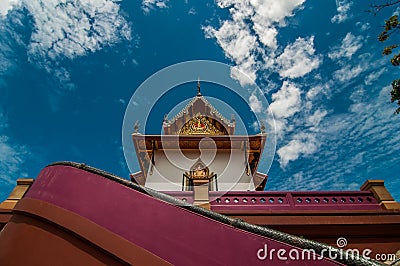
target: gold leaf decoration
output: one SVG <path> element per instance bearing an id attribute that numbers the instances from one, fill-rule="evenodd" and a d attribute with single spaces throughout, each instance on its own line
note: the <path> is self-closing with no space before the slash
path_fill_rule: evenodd
<path id="1" fill-rule="evenodd" d="M 199 113 L 198 114 L 194 116 L 194 117 L 184 124 L 184 125 L 178 132 L 179 135 L 224 135 L 224 133 L 219 130 L 204 116 Z"/>

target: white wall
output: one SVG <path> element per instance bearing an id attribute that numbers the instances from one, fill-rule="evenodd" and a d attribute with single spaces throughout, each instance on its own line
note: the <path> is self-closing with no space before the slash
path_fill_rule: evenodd
<path id="1" fill-rule="evenodd" d="M 209 167 L 210 173 L 213 172 L 217 174 L 218 190 L 223 191 L 234 190 L 239 191 L 254 190 L 254 185 L 251 176 L 247 176 L 245 172 L 246 165 L 244 155 L 244 151 L 236 150 L 231 154 L 231 150 L 225 151 L 218 151 L 216 155 L 214 150 L 202 150 L 201 157 L 202 161 Z M 183 173 L 188 172 L 193 164 L 196 162 L 200 155 L 199 151 L 186 152 L 183 155 L 180 150 L 168 150 L 164 151 L 156 151 L 154 159 L 155 163 L 152 176 L 148 173 L 145 186 L 158 190 L 165 191 L 178 191 L 182 190 L 182 185 Z"/>

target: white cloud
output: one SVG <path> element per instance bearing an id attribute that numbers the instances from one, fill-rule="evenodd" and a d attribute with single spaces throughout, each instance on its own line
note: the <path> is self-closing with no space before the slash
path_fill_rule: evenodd
<path id="1" fill-rule="evenodd" d="M 333 73 L 333 77 L 337 80 L 343 83 L 344 82 L 350 81 L 352 79 L 357 77 L 360 73 L 364 71 L 363 67 L 361 65 L 357 65 L 353 67 L 351 65 L 347 65 L 342 68 L 338 70 Z"/>
<path id="2" fill-rule="evenodd" d="M 20 4 L 20 0 L 1 0 L 0 3 L 0 16 L 6 16 L 10 10 L 14 8 L 16 5 Z"/>
<path id="3" fill-rule="evenodd" d="M 282 87 L 276 93 L 272 94 L 272 103 L 270 104 L 270 108 L 272 112 L 274 117 L 274 121 L 267 121 L 270 125 L 275 127 L 278 137 L 282 138 L 286 132 L 291 129 L 291 126 L 288 126 L 288 119 L 300 110 L 301 106 L 301 92 L 299 88 L 293 83 L 284 80 Z"/>
<path id="4" fill-rule="evenodd" d="M 0 72 L 9 71 L 17 66 L 21 57 L 15 52 L 20 48 L 26 49 L 29 62 L 43 69 L 51 75 L 51 82 L 56 82 L 58 91 L 54 91 L 55 98 L 59 97 L 63 90 L 70 90 L 74 88 L 68 68 L 63 65 L 63 59 L 71 60 L 97 51 L 122 41 L 132 39 L 130 25 L 120 13 L 119 0 L 54 0 L 50 1 L 42 0 L 33 1 L 27 0 L 12 1 L 6 0 L 10 3 L 14 3 L 14 13 L 10 16 L 0 18 L 0 30 L 4 37 L 0 41 L 1 48 L 0 57 Z M 27 16 L 26 11 L 28 12 L 32 22 L 33 29 L 30 38 L 17 33 L 27 29 L 23 19 Z M 57 105 L 57 99 L 50 99 L 50 105 Z M 3 13 L 5 9 L 1 9 Z"/>
<path id="5" fill-rule="evenodd" d="M 261 42 L 265 45 L 271 48 L 276 49 L 277 45 L 276 37 L 278 32 L 274 25 L 275 23 L 281 26 L 285 26 L 285 18 L 293 15 L 294 10 L 301 7 L 301 6 L 306 0 L 283 1 L 267 0 L 250 0 L 250 4 L 253 6 L 254 14 L 251 18 L 253 22 L 253 28 L 257 34 Z"/>
<path id="6" fill-rule="evenodd" d="M 308 117 L 307 122 L 310 125 L 315 128 L 316 127 L 319 125 L 322 120 L 327 114 L 328 112 L 325 110 L 317 109 L 312 115 Z"/>
<path id="7" fill-rule="evenodd" d="M 306 97 L 309 100 L 315 100 L 317 96 L 321 94 L 321 93 L 325 95 L 329 95 L 330 91 L 330 84 L 326 83 L 322 84 L 318 84 L 314 86 L 307 92 Z"/>
<path id="8" fill-rule="evenodd" d="M 300 90 L 289 96 L 279 96 L 286 101 L 280 101 L 281 109 L 277 116 L 276 123 L 277 132 L 279 137 L 284 140 L 283 135 L 285 131 L 289 132 L 298 129 L 300 124 L 302 129 L 300 133 L 289 134 L 289 137 L 285 138 L 290 140 L 276 151 L 279 158 L 280 167 L 285 168 L 291 161 L 295 161 L 303 156 L 310 156 L 318 150 L 321 144 L 317 139 L 317 135 L 321 131 L 320 124 L 327 115 L 328 111 L 320 107 L 314 111 L 311 115 L 307 115 L 312 109 L 312 101 L 307 101 L 301 108 L 300 94 Z M 298 114 L 302 117 L 298 120 L 303 122 L 298 123 L 292 119 L 290 123 L 289 122 L 288 115 L 292 116 L 299 111 L 303 111 Z M 288 106 L 292 106 L 292 108 L 284 109 Z M 276 109 L 276 105 L 271 107 Z M 285 100 L 287 99 L 292 99 L 289 101 Z M 270 105 L 274 105 L 274 101 L 273 103 Z"/>
<path id="9" fill-rule="evenodd" d="M 385 68 L 383 68 L 371 73 L 365 78 L 365 82 L 364 80 L 365 85 L 372 85 L 372 83 L 378 79 L 381 75 L 387 71 L 387 69 Z"/>
<path id="10" fill-rule="evenodd" d="M 277 58 L 278 70 L 281 77 L 287 77 L 294 78 L 301 77 L 307 74 L 313 70 L 319 67 L 322 61 L 321 56 L 315 55 L 314 40 L 314 36 L 312 36 L 307 39 L 301 38 L 302 37 L 297 38 L 295 42 L 286 46 L 283 53 Z"/>
<path id="11" fill-rule="evenodd" d="M 303 182 L 304 184 L 304 174 L 301 170 L 300 172 L 294 174 L 293 177 L 294 185 L 297 186 L 302 184 Z"/>
<path id="12" fill-rule="evenodd" d="M 351 1 L 347 0 L 336 0 L 337 10 L 338 14 L 335 15 L 331 20 L 332 23 L 341 23 L 345 21 L 351 17 L 350 10 L 351 7 L 353 3 Z"/>
<path id="13" fill-rule="evenodd" d="M 22 21 L 25 16 L 25 14 L 19 9 L 14 8 L 13 10 L 8 13 L 7 17 L 0 17 L 0 36 L 1 34 L 0 43 L 0 87 L 6 86 L 7 81 L 6 77 L 12 75 L 21 70 L 19 67 L 25 59 L 26 55 L 20 51 L 26 49 L 26 38 L 21 34 L 17 34 L 26 28 Z"/>
<path id="14" fill-rule="evenodd" d="M 254 84 L 254 83 L 256 79 L 256 74 L 257 64 L 253 56 L 244 61 L 242 64 L 232 67 L 231 68 L 231 77 L 239 81 L 242 86 L 246 85 L 247 84 Z"/>
<path id="15" fill-rule="evenodd" d="M 216 30 L 209 26 L 204 28 L 207 37 L 215 37 L 218 43 L 224 51 L 227 57 L 236 62 L 236 68 L 246 74 L 254 82 L 255 79 L 256 65 L 254 58 L 254 54 L 255 50 L 258 46 L 256 37 L 252 35 L 249 28 L 244 22 L 240 23 L 232 21 L 225 21 L 218 30 Z M 232 73 L 232 76 L 236 77 L 242 84 L 246 84 L 249 82 L 243 78 L 242 78 L 236 73 Z"/>
<path id="16" fill-rule="evenodd" d="M 15 175 L 21 172 L 20 165 L 24 162 L 24 158 L 28 153 L 27 149 L 23 146 L 15 144 L 12 144 L 10 138 L 4 135 L 0 135 L 0 178 L 1 182 L 4 182 L 9 184 L 13 184 L 15 180 L 16 176 Z"/>
<path id="17" fill-rule="evenodd" d="M 295 135 L 291 141 L 287 144 L 279 149 L 278 148 L 277 154 L 278 154 L 281 167 L 286 167 L 289 162 L 296 160 L 302 155 L 308 155 L 312 154 L 317 151 L 319 146 L 319 142 L 317 142 L 315 134 L 300 133 Z"/>
<path id="18" fill-rule="evenodd" d="M 24 146 L 17 144 L 9 137 L 5 133 L 8 126 L 7 120 L 0 108 L 0 181 L 1 187 L 15 185 L 15 179 L 22 175 L 25 175 L 23 171 L 20 169 L 26 158 L 29 154 L 28 149 Z M 2 191 L 0 192 L 0 196 L 4 197 L 8 195 L 1 195 Z"/>
<path id="19" fill-rule="evenodd" d="M 143 0 L 142 3 L 142 8 L 145 13 L 149 13 L 152 9 L 159 8 L 168 8 L 168 4 L 169 0 Z"/>
<path id="20" fill-rule="evenodd" d="M 118 0 L 39 0 L 35 1 L 21 0 L 8 10 L 8 15 L 4 17 L 0 16 L 0 33 L 2 37 L 0 41 L 0 82 L 4 83 L 3 77 L 10 74 L 19 69 L 19 64 L 26 62 L 26 55 L 29 62 L 50 74 L 47 81 L 53 84 L 53 90 L 48 93 L 49 104 L 52 110 L 57 110 L 60 99 L 65 92 L 73 89 L 74 87 L 69 70 L 64 61 L 74 59 L 97 51 L 123 41 L 132 39 L 130 25 L 121 14 Z M 26 25 L 26 19 L 28 15 L 33 27 Z M 27 53 L 21 53 L 20 50 L 27 50 Z"/>
<path id="21" fill-rule="evenodd" d="M 256 113 L 261 113 L 261 112 L 263 109 L 262 103 L 257 97 L 255 94 L 252 94 L 249 98 L 249 104 L 252 111 Z"/>
<path id="22" fill-rule="evenodd" d="M 356 26 L 360 28 L 360 30 L 364 32 L 365 31 L 369 29 L 370 29 L 371 25 L 369 24 L 371 23 L 365 22 L 366 23 L 358 22 L 357 21 Z"/>
<path id="23" fill-rule="evenodd" d="M 225 52 L 227 56 L 234 60 L 240 64 L 241 63 L 251 56 L 252 49 L 257 46 L 256 40 L 255 36 L 251 35 L 250 31 L 246 25 L 244 24 L 235 23 L 231 21 L 225 21 L 222 25 L 218 31 L 215 30 L 209 27 L 205 30 L 210 34 L 216 38 L 218 42 Z"/>
<path id="24" fill-rule="evenodd" d="M 189 15 L 196 15 L 197 13 L 194 7 L 191 7 L 188 12 Z"/>
<path id="25" fill-rule="evenodd" d="M 306 132 L 302 137 L 296 136 L 283 147 L 279 149 L 281 166 L 288 171 L 302 172 L 298 176 L 302 182 L 302 188 L 307 190 L 314 189 L 337 190 L 358 189 L 366 179 L 379 177 L 385 180 L 388 187 L 391 183 L 391 191 L 393 195 L 399 197 L 396 187 L 398 180 L 397 176 L 385 176 L 381 169 L 386 169 L 393 173 L 398 172 L 398 155 L 400 148 L 400 134 L 396 134 L 400 129 L 400 124 L 396 122 L 393 115 L 394 107 L 388 103 L 388 96 L 391 90 L 390 86 L 380 89 L 373 85 L 365 94 L 359 85 L 351 98 L 355 103 L 349 107 L 349 112 L 337 114 L 333 113 L 323 119 L 320 123 L 318 132 Z M 283 182 L 278 178 L 269 180 L 270 186 L 276 189 L 297 189 L 301 187 L 293 187 L 294 178 L 290 177 Z M 303 156 L 303 160 L 294 161 Z M 307 139 L 308 134 L 312 136 Z"/>
<path id="26" fill-rule="evenodd" d="M 33 17 L 34 24 L 34 28 L 28 49 L 28 54 L 31 61 L 35 61 L 43 65 L 46 69 L 49 68 L 48 61 L 52 65 L 62 59 L 73 59 L 99 50 L 106 46 L 110 46 L 123 40 L 131 40 L 131 34 L 130 26 L 120 13 L 120 8 L 116 1 L 108 0 L 102 0 L 92 1 L 88 0 L 76 1 L 50 1 L 38 0 L 36 1 L 25 1 L 24 5 Z"/>
<path id="27" fill-rule="evenodd" d="M 273 27 L 271 28 L 267 28 L 263 27 L 258 24 L 256 24 L 254 25 L 254 29 L 258 34 L 259 32 L 259 38 L 262 43 L 268 47 L 269 47 L 274 50 L 276 50 L 278 46 L 276 36 L 277 38 L 278 33 L 277 29 Z"/>
<path id="28" fill-rule="evenodd" d="M 282 86 L 279 91 L 273 94 L 272 97 L 273 102 L 270 105 L 271 110 L 276 118 L 285 118 L 289 117 L 293 115 L 300 110 L 301 98 L 301 92 L 299 88 L 293 83 L 286 81 L 284 81 Z"/>
<path id="29" fill-rule="evenodd" d="M 285 81 L 279 91 L 272 95 L 272 101 L 270 107 L 274 115 L 277 135 L 282 141 L 286 140 L 286 144 L 278 148 L 277 153 L 280 165 L 283 169 L 291 162 L 305 156 L 307 157 L 317 152 L 321 144 L 317 138 L 321 131 L 321 124 L 329 113 L 321 105 L 317 108 L 313 107 L 317 95 L 321 93 L 328 94 L 322 90 L 328 89 L 324 86 L 317 86 L 307 92 L 305 103 L 301 98 L 302 92 L 298 86 L 291 82 Z M 298 119 L 293 118 L 295 114 Z M 288 136 L 283 138 L 286 134 Z M 295 131 L 301 129 L 301 131 Z"/>
<path id="30" fill-rule="evenodd" d="M 285 18 L 289 16 L 293 16 L 293 11 L 298 8 L 301 8 L 301 6 L 306 0 L 302 0 L 282 1 L 282 2 L 271 0 L 250 0 L 250 2 L 253 6 L 258 17 L 254 20 L 264 25 L 268 25 L 276 22 L 281 24 L 285 24 Z"/>
<path id="31" fill-rule="evenodd" d="M 334 47 L 330 53 L 328 53 L 328 57 L 332 59 L 333 60 L 339 59 L 345 57 L 349 59 L 361 48 L 363 44 L 362 43 L 363 38 L 364 37 L 360 36 L 355 37 L 352 33 L 348 32 L 342 41 L 341 45 L 337 46 Z"/>
<path id="32" fill-rule="evenodd" d="M 305 0 L 282 1 L 268 0 L 251 0 L 247 1 L 235 0 L 217 0 L 217 3 L 220 8 L 228 8 L 233 20 L 224 20 L 218 29 L 208 26 L 203 28 L 207 38 L 215 38 L 227 57 L 233 61 L 236 65 L 231 71 L 231 76 L 240 81 L 242 85 L 248 84 L 250 81 L 255 82 L 256 75 L 259 70 L 272 70 L 274 64 L 275 52 L 278 46 L 276 38 L 278 33 L 277 28 L 285 26 L 285 19 L 293 15 L 294 10 L 301 8 Z M 243 71 L 250 80 L 239 74 L 238 70 Z"/>
<path id="33" fill-rule="evenodd" d="M 326 134 L 327 140 L 327 144 L 336 155 L 341 157 L 342 164 L 327 161 L 325 167 L 329 167 L 334 174 L 338 174 L 346 169 L 358 168 L 367 170 L 371 173 L 376 168 L 375 164 L 379 165 L 378 169 L 382 169 L 386 165 L 392 167 L 398 167 L 397 156 L 400 146 L 400 135 L 395 133 L 400 129 L 400 125 L 394 122 L 392 114 L 394 109 L 388 102 L 388 95 L 392 87 L 388 86 L 378 91 L 373 89 L 369 90 L 368 94 L 374 95 L 374 97 L 357 97 L 356 102 L 349 107 L 349 113 L 346 115 L 336 115 L 326 120 L 322 129 Z M 365 173 L 361 172 L 360 176 L 363 180 Z M 347 147 L 347 149 L 342 149 L 342 147 Z M 325 154 L 320 156 L 327 156 Z"/>
<path id="34" fill-rule="evenodd" d="M 363 86 L 356 86 L 354 90 L 351 94 L 349 98 L 354 103 L 359 103 L 364 101 L 365 95 L 365 88 L 364 90 Z"/>

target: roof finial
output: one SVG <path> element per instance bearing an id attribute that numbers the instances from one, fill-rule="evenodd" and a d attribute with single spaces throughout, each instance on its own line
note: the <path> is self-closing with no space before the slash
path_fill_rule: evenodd
<path id="1" fill-rule="evenodd" d="M 262 134 L 265 134 L 265 130 L 266 128 L 264 122 L 261 121 L 261 125 L 260 129 Z"/>
<path id="2" fill-rule="evenodd" d="M 137 134 L 138 134 L 139 128 L 139 121 L 137 120 L 134 125 L 134 133 Z"/>
<path id="3" fill-rule="evenodd" d="M 200 79 L 198 76 L 197 91 L 198 89 L 197 96 L 202 96 L 200 89 Z"/>

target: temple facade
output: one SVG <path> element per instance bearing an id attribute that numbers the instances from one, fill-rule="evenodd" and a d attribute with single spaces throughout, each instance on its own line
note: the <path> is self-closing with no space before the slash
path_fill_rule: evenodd
<path id="1" fill-rule="evenodd" d="M 174 117 L 170 120 L 165 116 L 163 123 L 163 135 L 143 135 L 138 132 L 133 133 L 132 137 L 141 171 L 131 175 L 132 180 L 147 187 L 161 191 L 195 191 L 198 184 L 203 184 L 199 187 L 208 186 L 207 193 L 213 191 L 246 191 L 263 190 L 267 179 L 267 175 L 259 172 L 257 170 L 267 136 L 264 131 L 256 135 L 248 136 L 234 135 L 236 123 L 233 115 L 229 120 L 213 107 L 201 93 L 198 83 L 198 94 Z"/>

